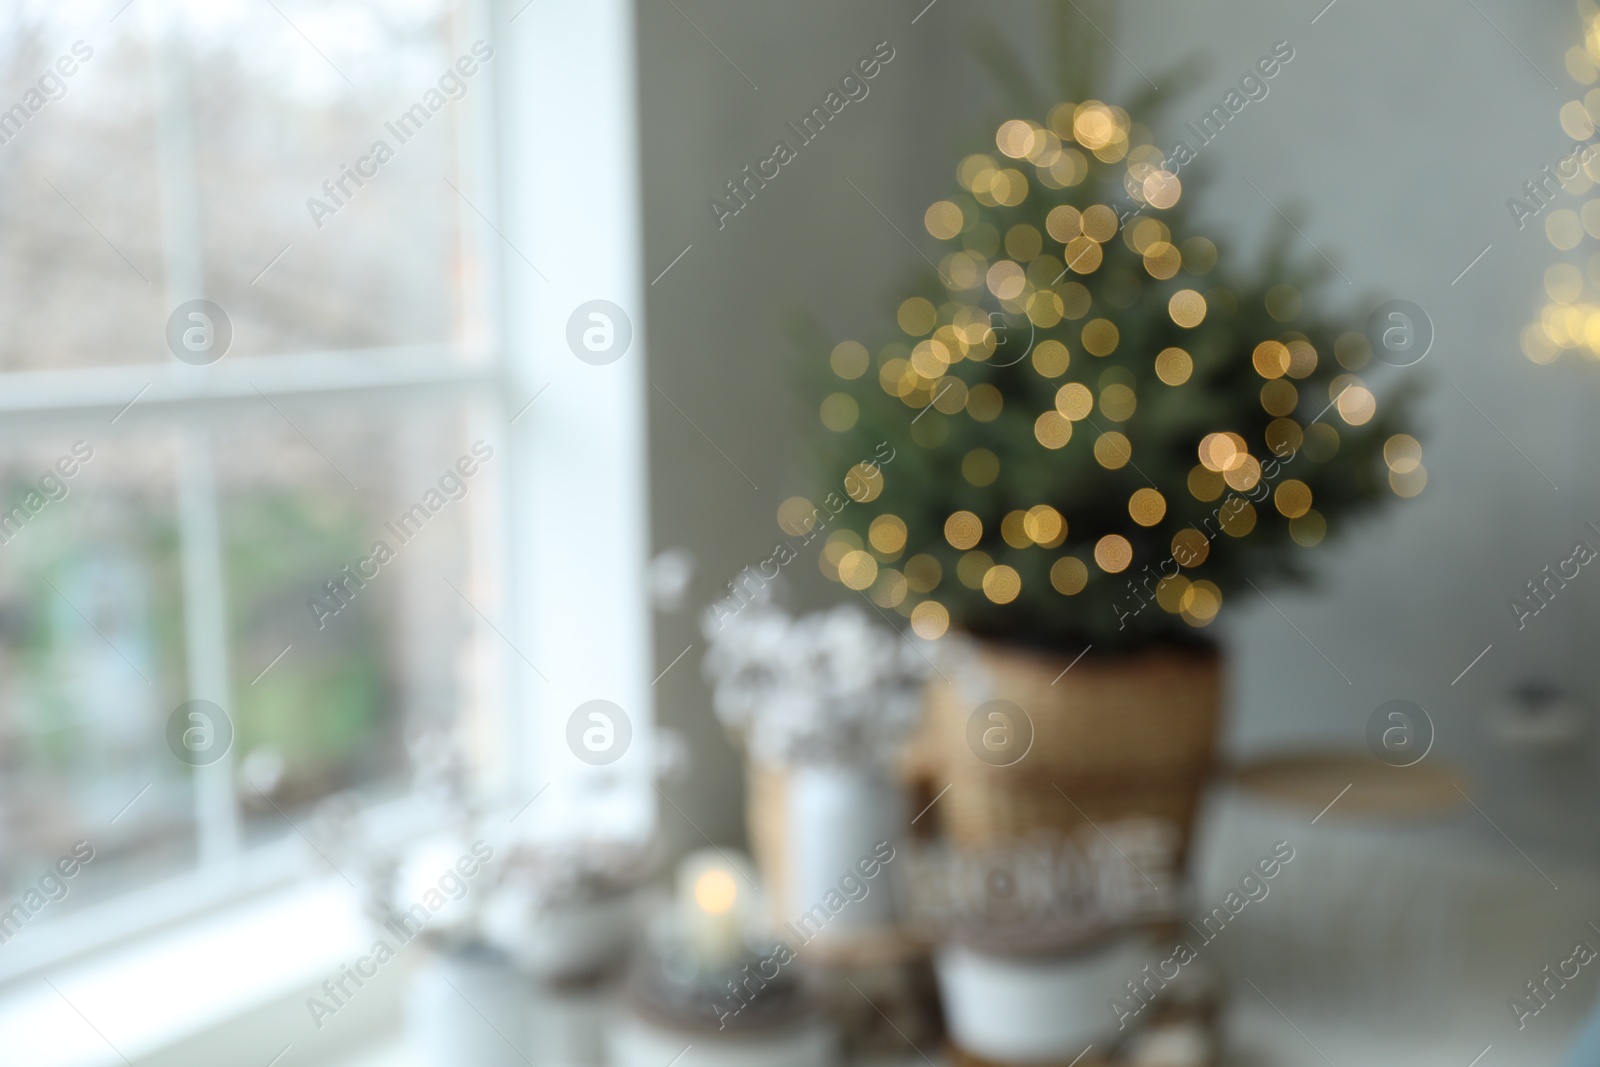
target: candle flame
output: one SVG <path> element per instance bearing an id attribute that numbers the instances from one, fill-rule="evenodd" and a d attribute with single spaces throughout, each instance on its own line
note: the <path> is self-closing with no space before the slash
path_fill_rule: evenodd
<path id="1" fill-rule="evenodd" d="M 707 913 L 714 915 L 725 914 L 731 910 L 738 894 L 738 889 L 733 877 L 728 871 L 720 869 L 713 869 L 703 872 L 696 880 L 694 886 L 694 897 L 698 906 Z"/>

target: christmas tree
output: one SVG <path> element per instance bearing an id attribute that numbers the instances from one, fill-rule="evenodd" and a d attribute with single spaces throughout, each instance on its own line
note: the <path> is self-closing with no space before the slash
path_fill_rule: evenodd
<path id="1" fill-rule="evenodd" d="M 925 229 L 942 246 L 895 312 L 898 333 L 870 346 L 848 339 L 816 354 L 827 367 L 814 459 L 832 487 L 845 471 L 852 502 L 833 515 L 797 498 L 780 508 L 779 521 L 790 534 L 827 528 L 820 563 L 827 576 L 910 619 L 915 633 L 933 639 L 953 625 L 981 636 L 1066 650 L 1090 643 L 1103 650 L 1200 639 L 1232 593 L 1306 575 L 1311 549 L 1351 516 L 1391 494 L 1414 496 L 1426 481 L 1419 442 L 1399 429 L 1410 395 L 1387 397 L 1382 412 L 1366 378 L 1373 351 L 1364 334 L 1316 314 L 1307 298 L 1324 270 L 1310 257 L 1295 258 L 1281 233 L 1253 268 L 1194 231 L 1188 220 L 1190 172 L 1155 145 L 1149 131 L 1114 103 L 1080 98 L 1006 119 L 990 141 L 959 161 L 951 194 L 926 208 Z M 891 463 L 862 462 L 885 442 L 894 449 Z"/>

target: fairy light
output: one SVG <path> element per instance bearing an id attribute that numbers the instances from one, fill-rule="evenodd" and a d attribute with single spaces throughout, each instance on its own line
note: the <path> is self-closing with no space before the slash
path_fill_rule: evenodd
<path id="1" fill-rule="evenodd" d="M 890 437 L 908 473 L 888 484 L 882 461 L 851 466 L 849 512 L 793 496 L 778 507 L 784 533 L 808 538 L 823 527 L 817 563 L 828 578 L 909 619 L 913 634 L 933 641 L 965 622 L 1024 618 L 1060 629 L 1126 597 L 1130 573 L 1170 553 L 1178 572 L 1161 572 L 1140 628 L 1211 626 L 1247 546 L 1318 546 L 1329 532 L 1323 508 L 1343 507 L 1381 472 L 1396 497 L 1421 494 L 1429 478 L 1417 438 L 1377 428 L 1378 398 L 1359 374 L 1373 362 L 1372 346 L 1361 332 L 1332 333 L 1305 319 L 1308 296 L 1291 271 L 1260 287 L 1215 273 L 1221 256 L 1211 239 L 1181 232 L 1183 183 L 1150 133 L 1113 104 L 1088 100 L 1059 104 L 1044 117 L 1014 116 L 994 128 L 993 148 L 963 157 L 954 170 L 959 190 L 927 206 L 922 222 L 929 237 L 947 244 L 935 257 L 943 289 L 906 296 L 894 309 L 895 340 L 877 349 L 842 340 L 828 353 L 831 387 L 819 391 L 818 413 L 832 450 Z M 1543 276 L 1546 304 L 1521 337 L 1524 353 L 1543 363 L 1575 350 L 1600 358 L 1600 260 L 1555 264 Z M 1558 249 L 1600 238 L 1600 197 L 1581 199 L 1600 177 L 1600 160 L 1571 184 L 1581 198 L 1541 222 Z M 1567 102 L 1558 116 L 1566 134 L 1580 140 L 1593 136 L 1600 117 L 1599 83 L 1589 100 Z M 1029 606 L 1031 597 L 1078 597 L 1076 613 L 1054 621 Z M 1581 72 L 1600 83 L 1600 56 L 1582 48 Z M 1331 476 L 1323 466 L 1337 460 L 1353 468 Z M 1353 467 L 1369 461 L 1373 469 L 1356 480 Z"/>

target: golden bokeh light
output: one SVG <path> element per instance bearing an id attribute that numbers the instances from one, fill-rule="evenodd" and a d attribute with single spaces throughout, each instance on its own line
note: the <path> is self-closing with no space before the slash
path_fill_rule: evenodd
<path id="1" fill-rule="evenodd" d="M 975 420 L 984 423 L 992 421 L 1000 415 L 1003 405 L 1003 398 L 999 389 L 988 383 L 983 383 L 970 388 L 966 406 L 968 414 Z"/>
<path id="2" fill-rule="evenodd" d="M 1284 417 L 1293 413 L 1298 404 L 1298 391 L 1294 385 L 1285 379 L 1279 378 L 1264 383 L 1260 393 L 1261 404 L 1264 411 L 1276 417 Z"/>
<path id="3" fill-rule="evenodd" d="M 1173 537 L 1171 543 L 1173 558 L 1181 566 L 1191 568 L 1201 565 L 1209 555 L 1210 542 L 1206 536 L 1196 529 L 1190 527 L 1178 531 Z"/>
<path id="4" fill-rule="evenodd" d="M 936 558 L 927 554 L 917 554 L 908 559 L 904 567 L 904 574 L 909 588 L 913 591 L 923 594 L 929 593 L 938 587 L 942 579 L 942 567 Z"/>
<path id="5" fill-rule="evenodd" d="M 834 373 L 840 377 L 849 380 L 858 379 L 865 373 L 870 364 L 870 356 L 865 346 L 855 341 L 843 341 L 834 347 L 830 356 L 830 366 Z"/>
<path id="6" fill-rule="evenodd" d="M 1578 215 L 1574 210 L 1562 209 L 1551 213 L 1545 220 L 1545 229 L 1548 240 L 1559 250 L 1568 251 L 1576 247 L 1583 238 L 1583 229 Z"/>
<path id="7" fill-rule="evenodd" d="M 838 562 L 839 580 L 848 588 L 858 591 L 864 590 L 871 586 L 877 578 L 878 568 L 877 561 L 866 551 L 854 550 L 846 553 Z"/>
<path id="8" fill-rule="evenodd" d="M 1083 234 L 1098 244 L 1104 244 L 1114 236 L 1118 228 L 1118 216 L 1116 211 L 1108 205 L 1094 204 L 1083 212 L 1082 221 Z"/>
<path id="9" fill-rule="evenodd" d="M 1109 107 L 1097 101 L 1085 101 L 1075 109 L 1070 133 L 1073 139 L 1091 150 L 1099 149 L 1111 143 L 1120 132 L 1114 114 Z"/>
<path id="10" fill-rule="evenodd" d="M 964 381 L 952 375 L 947 375 L 936 382 L 932 404 L 935 409 L 945 414 L 956 414 L 965 408 L 968 398 L 968 390 Z"/>
<path id="11" fill-rule="evenodd" d="M 1372 419 L 1376 411 L 1376 398 L 1365 386 L 1352 384 L 1339 393 L 1336 403 L 1337 410 L 1346 423 L 1353 426 L 1363 425 Z"/>
<path id="12" fill-rule="evenodd" d="M 1273 493 L 1274 504 L 1278 511 L 1286 518 L 1294 519 L 1303 516 L 1310 510 L 1313 500 L 1312 491 L 1304 482 L 1297 479 L 1288 479 L 1279 484 Z"/>
<path id="13" fill-rule="evenodd" d="M 951 351 L 947 345 L 937 339 L 922 339 L 913 347 L 910 362 L 911 367 L 923 378 L 931 381 L 943 376 L 953 361 Z"/>
<path id="14" fill-rule="evenodd" d="M 1094 550 L 1094 557 L 1097 565 L 1107 573 L 1121 573 L 1132 563 L 1132 546 L 1126 538 L 1116 534 L 1107 534 L 1097 541 Z"/>
<path id="15" fill-rule="evenodd" d="M 928 600 L 918 604 L 913 610 L 911 616 L 911 627 L 918 636 L 926 640 L 933 640 L 942 637 L 949 627 L 949 613 L 938 601 Z"/>
<path id="16" fill-rule="evenodd" d="M 1304 433 L 1299 424 L 1288 418 L 1278 418 L 1269 424 L 1264 433 L 1264 438 L 1269 450 L 1276 456 L 1287 456 L 1301 447 L 1304 440 Z"/>
<path id="17" fill-rule="evenodd" d="M 1427 469 L 1420 463 L 1404 473 L 1392 470 L 1389 474 L 1389 484 L 1396 495 L 1405 498 L 1411 498 L 1420 494 L 1426 486 L 1428 479 Z"/>
<path id="18" fill-rule="evenodd" d="M 1116 431 L 1109 431 L 1100 435 L 1095 441 L 1093 448 L 1095 459 L 1103 467 L 1109 470 L 1120 469 L 1128 463 L 1132 455 L 1131 443 L 1125 435 Z"/>
<path id="19" fill-rule="evenodd" d="M 1196 275 L 1204 276 L 1214 269 L 1218 259 L 1218 253 L 1215 244 L 1205 237 L 1193 236 L 1182 242 L 1180 249 L 1186 269 Z"/>
<path id="20" fill-rule="evenodd" d="M 844 485 L 850 498 L 857 503 L 869 503 L 881 494 L 884 484 L 884 476 L 881 469 L 875 464 L 864 462 L 855 465 L 845 474 Z"/>
<path id="21" fill-rule="evenodd" d="M 868 541 L 874 550 L 892 559 L 903 551 L 907 540 L 907 527 L 903 520 L 894 515 L 880 515 L 871 522 L 868 531 Z"/>
<path id="22" fill-rule="evenodd" d="M 827 538 L 818 557 L 818 566 L 821 573 L 831 581 L 841 581 L 842 577 L 839 572 L 839 566 L 850 553 L 862 550 L 863 546 L 861 539 L 851 531 L 841 530 L 836 531 Z"/>
<path id="23" fill-rule="evenodd" d="M 859 416 L 859 404 L 853 397 L 846 393 L 833 393 L 824 399 L 820 408 L 820 418 L 826 428 L 835 432 L 844 432 L 855 426 Z"/>
<path id="24" fill-rule="evenodd" d="M 1000 151 L 1007 156 L 1016 159 L 1027 157 L 1033 149 L 1036 136 L 1036 129 L 1032 123 L 1019 119 L 1014 119 L 1001 124 L 996 135 L 996 144 Z"/>
<path id="25" fill-rule="evenodd" d="M 985 448 L 977 448 L 968 452 L 963 458 L 961 467 L 963 477 L 968 483 L 978 487 L 983 487 L 993 484 L 1000 472 L 1000 462 L 995 453 Z"/>
<path id="26" fill-rule="evenodd" d="M 1007 255 L 1019 262 L 1028 262 L 1037 257 L 1042 249 L 1042 237 L 1037 229 L 1025 223 L 1019 223 L 1008 230 L 1004 239 L 1004 245 Z"/>
<path id="27" fill-rule="evenodd" d="M 1574 100 L 1563 105 L 1558 113 L 1559 121 L 1564 132 L 1575 141 L 1587 141 L 1595 134 L 1595 124 L 1582 102 Z"/>
<path id="28" fill-rule="evenodd" d="M 1070 352 L 1063 343 L 1050 339 L 1039 343 L 1031 353 L 1032 365 L 1040 375 L 1047 378 L 1057 378 L 1070 367 Z"/>
<path id="29" fill-rule="evenodd" d="M 1396 474 L 1408 474 L 1421 464 L 1423 451 L 1420 442 L 1409 434 L 1396 434 L 1387 439 L 1383 448 L 1383 454 L 1386 465 Z"/>
<path id="30" fill-rule="evenodd" d="M 1157 582 L 1155 589 L 1155 596 L 1159 607 L 1171 615 L 1181 612 L 1183 598 L 1192 584 L 1188 578 L 1181 575 L 1175 575 L 1170 577 L 1166 577 Z"/>
<path id="31" fill-rule="evenodd" d="M 944 532 L 947 542 L 953 547 L 959 550 L 972 549 L 982 539 L 983 529 L 981 520 L 971 511 L 962 510 L 951 514 L 947 519 L 944 526 Z"/>
<path id="32" fill-rule="evenodd" d="M 927 209 L 924 219 L 925 227 L 930 235 L 939 240 L 947 240 L 956 237 L 966 225 L 962 209 L 950 200 L 941 200 L 933 204 Z"/>
<path id="33" fill-rule="evenodd" d="M 1187 479 L 1187 486 L 1192 496 L 1203 502 L 1209 502 L 1218 498 L 1226 488 L 1226 484 L 1221 474 L 1199 464 L 1190 470 Z"/>
<path id="34" fill-rule="evenodd" d="M 986 275 L 986 284 L 991 293 L 1001 300 L 1012 300 L 1021 294 L 1026 285 L 1026 275 L 1024 269 L 1013 260 L 999 260 L 991 266 Z"/>
<path id="35" fill-rule="evenodd" d="M 1050 570 L 1050 579 L 1053 587 L 1061 594 L 1071 596 L 1079 593 L 1087 586 L 1088 570 L 1085 564 L 1075 557 L 1067 556 L 1056 560 Z"/>
<path id="36" fill-rule="evenodd" d="M 1143 254 L 1143 262 L 1147 273 L 1157 280 L 1166 280 L 1176 275 L 1182 264 L 1182 258 L 1176 246 L 1164 241 L 1153 243 Z"/>
<path id="37" fill-rule="evenodd" d="M 1231 509 L 1224 505 L 1218 520 L 1224 532 L 1235 538 L 1243 538 L 1253 531 L 1257 521 L 1257 512 L 1253 505 L 1244 501 L 1238 507 Z"/>
<path id="38" fill-rule="evenodd" d="M 967 588 L 976 590 L 982 587 L 983 578 L 994 565 L 992 557 L 987 553 L 980 550 L 965 552 L 957 562 L 956 571 L 958 581 Z"/>
<path id="39" fill-rule="evenodd" d="M 882 568 L 868 595 L 872 602 L 883 608 L 896 608 L 907 598 L 908 584 L 904 576 L 898 571 L 891 568 Z"/>
<path id="40" fill-rule="evenodd" d="M 1155 361 L 1155 371 L 1159 379 L 1165 384 L 1171 386 L 1181 385 L 1188 381 L 1192 373 L 1193 367 L 1193 360 L 1185 350 L 1175 347 L 1168 347 L 1158 354 Z"/>
<path id="41" fill-rule="evenodd" d="M 1184 621 L 1195 627 L 1202 627 L 1210 624 L 1220 611 L 1222 596 L 1219 588 L 1210 581 L 1194 581 L 1183 593 L 1180 599 L 1179 612 Z"/>
<path id="42" fill-rule="evenodd" d="M 1369 340 L 1362 333 L 1348 332 L 1339 336 L 1335 341 L 1334 350 L 1336 360 L 1345 370 L 1360 371 L 1370 363 L 1373 354 Z"/>
<path id="43" fill-rule="evenodd" d="M 1167 209 L 1175 205 L 1181 196 L 1181 181 L 1176 175 L 1164 170 L 1156 170 L 1144 179 L 1142 189 L 1145 198 L 1150 205 L 1158 209 Z"/>
<path id="44" fill-rule="evenodd" d="M 919 337 L 928 334 L 937 323 L 937 313 L 932 303 L 923 297 L 911 297 L 900 305 L 897 312 L 897 321 L 901 329 L 910 336 Z"/>
<path id="45" fill-rule="evenodd" d="M 1320 513 L 1313 509 L 1291 520 L 1289 525 L 1291 539 L 1297 544 L 1304 547 L 1313 547 L 1321 542 L 1326 534 L 1326 521 Z"/>
<path id="46" fill-rule="evenodd" d="M 1287 346 L 1277 340 L 1266 340 L 1257 345 L 1252 353 L 1252 362 L 1258 374 L 1267 379 L 1279 379 L 1289 371 L 1290 353 Z"/>
<path id="47" fill-rule="evenodd" d="M 1569 304 L 1577 302 L 1582 293 L 1585 284 L 1583 273 L 1574 265 L 1567 263 L 1558 263 L 1547 268 L 1544 277 L 1545 290 L 1550 299 L 1556 302 Z M 1585 205 L 1586 215 L 1591 204 L 1600 208 L 1600 201 L 1591 201 L 1589 205 Z M 1600 210 L 1596 210 L 1595 214 L 1600 217 Z"/>
<path id="48" fill-rule="evenodd" d="M 1214 432 L 1206 435 L 1198 445 L 1198 457 L 1202 465 L 1207 469 L 1219 473 L 1227 471 L 1241 462 L 1242 449 L 1237 435 L 1224 432 Z"/>
<path id="49" fill-rule="evenodd" d="M 1080 236 L 1072 239 L 1066 246 L 1064 258 L 1069 269 L 1080 274 L 1089 274 L 1098 269 L 1103 259 L 1103 252 L 1099 244 L 1087 236 Z"/>
<path id="50" fill-rule="evenodd" d="M 1130 517 L 1141 526 L 1154 526 L 1164 518 L 1167 508 L 1165 499 L 1160 492 L 1153 488 L 1146 487 L 1135 491 L 1130 498 L 1128 506 Z"/>
<path id="51" fill-rule="evenodd" d="M 1020 576 L 1016 570 L 1006 565 L 999 565 L 990 569 L 985 575 L 982 582 L 982 589 L 987 598 L 997 604 L 1009 604 L 1020 594 L 1022 586 Z"/>
<path id="52" fill-rule="evenodd" d="M 1101 411 L 1106 418 L 1114 422 L 1125 422 L 1132 418 L 1137 406 L 1137 398 L 1134 390 L 1124 384 L 1110 384 L 1103 389 L 1099 401 Z"/>
<path id="53" fill-rule="evenodd" d="M 1087 418 L 1094 408 L 1094 396 L 1085 384 L 1070 382 L 1058 389 L 1055 398 L 1056 410 L 1067 419 L 1077 421 Z"/>
<path id="54" fill-rule="evenodd" d="M 1314 372 L 1318 363 L 1318 356 L 1315 348 L 1303 339 L 1296 338 L 1288 343 L 1289 359 L 1287 370 L 1288 376 L 1298 379 L 1306 378 Z"/>
<path id="55" fill-rule="evenodd" d="M 1024 520 L 1024 530 L 1031 541 L 1041 547 L 1050 548 L 1058 546 L 1067 536 L 1067 523 L 1058 510 L 1049 505 L 1040 504 L 1027 510 Z"/>
<path id="56" fill-rule="evenodd" d="M 1224 479 L 1230 488 L 1243 492 L 1251 491 L 1259 482 L 1262 475 L 1262 467 L 1258 460 L 1247 454 L 1241 454 L 1235 463 L 1223 472 Z"/>
<path id="57" fill-rule="evenodd" d="M 777 518 L 780 528 L 787 534 L 794 536 L 802 536 L 810 532 L 817 522 L 817 510 L 811 501 L 805 497 L 794 496 L 787 499 L 780 504 L 777 510 Z"/>
<path id="58" fill-rule="evenodd" d="M 1035 421 L 1034 434 L 1037 441 L 1047 449 L 1055 450 L 1064 447 L 1070 440 L 1073 432 L 1072 422 L 1058 411 L 1051 410 L 1042 413 Z"/>
<path id="59" fill-rule="evenodd" d="M 1020 510 L 1013 510 L 1004 516 L 1001 523 L 1001 536 L 1007 545 L 1016 549 L 1024 549 L 1032 546 L 1032 538 L 1026 533 L 1025 523 L 1026 513 Z"/>
<path id="60" fill-rule="evenodd" d="M 1046 229 L 1050 236 L 1064 245 L 1082 235 L 1082 214 L 1072 205 L 1060 205 L 1050 211 L 1046 219 Z"/>
<path id="61" fill-rule="evenodd" d="M 1296 288 L 1287 284 L 1278 284 L 1269 288 L 1265 296 L 1265 305 L 1269 315 L 1278 322 L 1287 322 L 1299 315 L 1303 305 L 1303 298 Z"/>
<path id="62" fill-rule="evenodd" d="M 1094 356 L 1101 357 L 1108 356 L 1115 351 L 1120 339 L 1120 332 L 1114 323 L 1105 318 L 1096 318 L 1085 324 L 1081 333 L 1081 341 L 1084 349 Z"/>
<path id="63" fill-rule="evenodd" d="M 1173 294 L 1168 303 L 1169 314 L 1173 322 L 1181 327 L 1188 328 L 1197 327 L 1204 320 L 1207 309 L 1205 298 L 1194 289 L 1183 289 Z"/>
<path id="64" fill-rule="evenodd" d="M 1303 449 L 1308 458 L 1319 463 L 1329 462 L 1337 453 L 1341 442 L 1338 432 L 1331 426 L 1324 422 L 1316 422 L 1306 428 L 1304 434 Z"/>

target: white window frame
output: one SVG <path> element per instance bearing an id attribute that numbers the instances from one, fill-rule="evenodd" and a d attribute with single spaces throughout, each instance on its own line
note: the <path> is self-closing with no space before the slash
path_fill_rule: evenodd
<path id="1" fill-rule="evenodd" d="M 651 638 L 646 579 L 649 533 L 645 420 L 644 305 L 633 11 L 630 0 L 551 4 L 523 0 L 477 0 L 462 5 L 466 41 L 483 37 L 495 45 L 491 92 L 463 100 L 462 137 L 481 148 L 465 155 L 461 232 L 488 269 L 485 295 L 499 337 L 486 346 L 426 345 L 223 360 L 207 368 L 168 363 L 0 374 L 0 435 L 86 416 L 118 416 L 118 430 L 155 423 L 184 426 L 178 473 L 189 697 L 229 704 L 234 681 L 228 661 L 215 477 L 206 422 L 236 404 L 262 405 L 262 398 L 344 402 L 358 396 L 471 398 L 507 446 L 505 462 L 495 464 L 504 514 L 470 533 L 487 565 L 470 578 L 474 634 L 494 735 L 480 785 L 487 798 L 512 805 L 539 796 L 518 833 L 579 834 L 604 826 L 637 835 L 653 832 Z M 201 864 L 195 874 L 58 918 L 0 952 L 0 983 L 65 962 L 282 883 L 295 837 L 245 854 L 232 792 L 230 755 L 197 777 Z M 566 719 L 579 704 L 598 697 L 620 705 L 631 720 L 633 745 L 617 763 L 596 770 L 566 748 Z M 632 345 L 621 359 L 602 367 L 580 361 L 567 345 L 567 321 L 577 306 L 595 298 L 621 305 L 631 320 Z M 196 233 L 180 175 L 162 174 L 171 286 L 167 305 L 200 295 Z M 185 152 L 181 128 L 162 152 L 168 167 Z"/>

